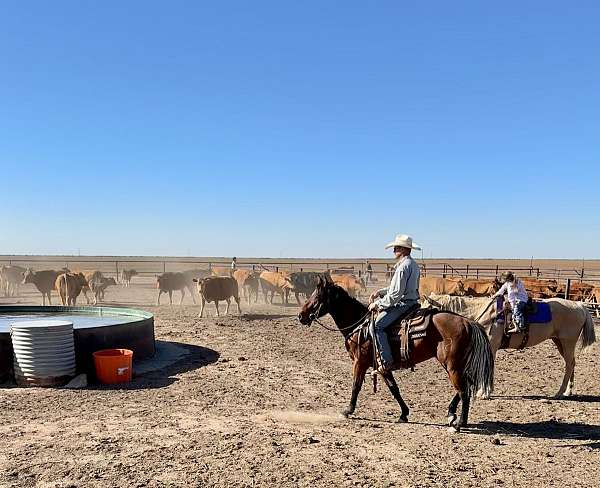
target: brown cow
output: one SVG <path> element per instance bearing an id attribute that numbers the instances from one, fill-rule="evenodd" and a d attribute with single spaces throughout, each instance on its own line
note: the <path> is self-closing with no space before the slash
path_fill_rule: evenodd
<path id="1" fill-rule="evenodd" d="M 502 285 L 496 278 L 491 280 L 479 279 L 467 279 L 461 280 L 465 296 L 473 297 L 477 297 L 488 296 L 492 295 L 498 291 Z"/>
<path id="2" fill-rule="evenodd" d="M 42 295 L 44 307 L 46 304 L 46 296 L 48 300 L 48 305 L 51 305 L 51 292 L 54 288 L 57 277 L 62 273 L 62 271 L 48 270 L 44 270 L 35 272 L 29 267 L 24 274 L 23 280 L 22 284 L 34 284 L 35 286 Z"/>
<path id="3" fill-rule="evenodd" d="M 88 270 L 86 271 L 81 271 L 85 278 L 86 283 L 83 287 L 81 291 L 84 295 L 87 304 L 90 305 L 90 300 L 87 293 L 91 291 L 94 296 L 94 293 L 92 289 L 92 281 L 94 284 L 94 288 L 99 286 L 104 277 L 101 271 L 97 270 Z M 93 303 L 96 304 L 97 300 Z"/>
<path id="4" fill-rule="evenodd" d="M 213 276 L 230 277 L 232 276 L 233 272 L 231 268 L 223 267 L 211 267 L 211 272 Z"/>
<path id="5" fill-rule="evenodd" d="M 458 278 L 427 277 L 426 277 L 420 277 L 419 288 L 419 294 L 423 296 L 428 296 L 432 293 L 439 295 L 448 295 L 463 296 L 465 292 L 462 280 Z"/>
<path id="6" fill-rule="evenodd" d="M 282 296 L 282 303 L 288 304 L 289 291 L 293 289 L 293 285 L 290 280 L 289 277 L 284 274 L 279 272 L 264 271 L 259 274 L 259 279 L 264 296 L 265 303 L 268 303 L 268 293 L 271 292 L 271 298 L 270 303 L 273 304 L 274 294 L 276 293 Z"/>
<path id="7" fill-rule="evenodd" d="M 558 284 L 556 280 L 542 280 L 531 277 L 518 277 L 523 283 L 529 295 L 533 298 L 552 298 L 557 296 Z"/>
<path id="8" fill-rule="evenodd" d="M 172 305 L 172 293 L 177 290 L 181 292 L 180 306 L 183 302 L 183 299 L 185 295 L 185 288 L 187 288 L 193 299 L 193 289 L 190 288 L 190 282 L 184 273 L 178 272 L 166 272 L 156 277 L 158 291 L 157 302 L 157 306 L 160 305 L 160 297 L 162 293 L 168 293 L 169 295 L 170 304 Z"/>
<path id="9" fill-rule="evenodd" d="M 238 284 L 235 278 L 231 277 L 226 277 L 212 276 L 204 279 L 194 279 L 194 282 L 197 282 L 197 286 L 201 299 L 201 309 L 198 317 L 202 317 L 204 309 L 206 303 L 214 302 L 216 309 L 216 315 L 219 316 L 219 301 L 225 300 L 227 303 L 225 314 L 227 316 L 230 305 L 230 298 L 233 297 L 237 304 L 238 310 L 238 314 L 241 315 L 240 300 L 238 290 Z"/>
<path id="10" fill-rule="evenodd" d="M 104 300 L 105 291 L 108 286 L 112 285 L 116 285 L 115 279 L 111 277 L 104 277 L 100 271 L 90 272 L 84 273 L 88 285 L 83 287 L 83 292 L 89 305 L 89 301 L 87 295 L 87 291 L 91 291 L 94 297 L 93 302 L 95 306 L 99 301 Z"/>
<path id="11" fill-rule="evenodd" d="M 255 295 L 255 303 L 258 302 L 259 280 L 260 273 L 253 271 L 245 269 L 237 269 L 233 274 L 233 276 L 236 280 L 238 284 L 238 289 L 242 290 L 243 294 L 247 299 L 249 305 L 250 305 L 252 293 Z"/>
<path id="12" fill-rule="evenodd" d="M 366 287 L 363 280 L 359 278 L 352 274 L 332 274 L 331 278 L 334 283 L 342 288 L 352 297 L 360 297 L 361 291 L 365 291 Z"/>
<path id="13" fill-rule="evenodd" d="M 570 287 L 568 299 L 574 301 L 588 301 L 592 298 L 594 287 L 595 286 L 587 283 L 575 282 L 571 282 Z M 556 292 L 559 297 L 564 297 L 566 289 L 566 284 L 560 284 L 557 288 Z"/>
<path id="14" fill-rule="evenodd" d="M 5 297 L 13 297 L 19 294 L 19 286 L 23 281 L 24 273 L 28 270 L 19 266 L 9 265 L 0 267 L 0 284 Z"/>
<path id="15" fill-rule="evenodd" d="M 83 289 L 83 288 L 87 286 L 87 282 L 82 272 L 77 272 L 75 273 L 63 273 L 58 276 L 55 281 L 55 287 L 61 300 L 63 306 L 75 306 L 77 298 Z"/>
<path id="16" fill-rule="evenodd" d="M 207 277 L 211 276 L 211 271 L 207 269 L 191 269 L 181 272 L 185 277 L 187 285 L 186 287 L 190 292 L 191 297 L 194 304 L 196 304 L 195 297 L 194 289 L 195 289 L 194 281 L 203 279 Z"/>
<path id="17" fill-rule="evenodd" d="M 138 275 L 138 272 L 134 269 L 125 269 L 121 270 L 121 281 L 124 287 L 128 287 L 130 286 L 132 277 Z"/>

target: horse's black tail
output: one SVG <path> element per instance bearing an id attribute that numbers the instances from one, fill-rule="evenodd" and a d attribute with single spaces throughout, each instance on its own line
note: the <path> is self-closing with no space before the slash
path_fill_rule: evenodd
<path id="1" fill-rule="evenodd" d="M 484 397 L 489 397 L 493 390 L 494 368 L 494 360 L 490 343 L 487 336 L 480 326 L 475 323 L 470 323 L 471 347 L 465 364 L 464 375 L 471 398 L 474 398 L 477 392 L 481 392 Z"/>

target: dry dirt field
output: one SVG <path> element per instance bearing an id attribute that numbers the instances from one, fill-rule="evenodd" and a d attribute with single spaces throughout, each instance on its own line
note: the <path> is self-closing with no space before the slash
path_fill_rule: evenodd
<path id="1" fill-rule="evenodd" d="M 25 487 L 312 486 L 435 486 L 454 487 L 477 486 L 597 486 L 600 475 L 600 342 L 578 357 L 574 398 L 552 400 L 562 377 L 563 363 L 551 342 L 520 352 L 500 352 L 497 359 L 496 388 L 492 399 L 473 403 L 469 428 L 458 434 L 448 433 L 443 420 L 453 392 L 442 368 L 433 360 L 395 375 L 411 411 L 409 424 L 397 424 L 398 408 L 388 391 L 373 392 L 369 381 L 361 393 L 355 417 L 346 420 L 339 413 L 350 399 L 350 365 L 340 334 L 315 326 L 302 328 L 295 318 L 298 306 L 243 305 L 243 316 L 214 317 L 213 306 L 209 306 L 211 317 L 198 319 L 198 309 L 187 296 L 183 306 L 153 306 L 156 291 L 150 281 L 135 279 L 132 288 L 111 287 L 107 292 L 108 304 L 139 307 L 155 313 L 156 339 L 183 345 L 191 354 L 168 369 L 137 377 L 124 389 L 92 385 L 84 390 L 22 389 L 7 385 L 0 386 L 0 487 Z M 23 287 L 19 303 L 41 304 L 41 298 L 30 285 Z"/>

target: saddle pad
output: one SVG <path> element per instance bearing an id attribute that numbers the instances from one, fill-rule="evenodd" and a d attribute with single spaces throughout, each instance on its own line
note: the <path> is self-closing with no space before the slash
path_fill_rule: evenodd
<path id="1" fill-rule="evenodd" d="M 526 315 L 527 322 L 532 323 L 549 323 L 552 319 L 552 315 L 550 307 L 550 304 L 542 302 L 535 302 L 535 309 L 534 313 Z"/>
<path id="2" fill-rule="evenodd" d="M 526 314 L 526 323 L 547 323 L 551 322 L 552 318 L 552 312 L 551 314 L 550 304 L 544 302 L 538 301 L 534 301 L 535 307 L 535 311 L 532 313 Z M 497 316 L 497 320 L 504 321 L 504 313 L 503 309 L 504 305 L 504 297 L 498 297 L 496 304 L 496 310 L 500 312 Z"/>

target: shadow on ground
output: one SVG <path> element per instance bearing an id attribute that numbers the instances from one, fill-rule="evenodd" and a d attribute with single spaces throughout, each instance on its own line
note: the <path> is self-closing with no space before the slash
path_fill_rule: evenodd
<path id="1" fill-rule="evenodd" d="M 288 314 L 270 314 L 252 313 L 250 314 L 244 314 L 239 318 L 243 321 L 254 321 L 269 320 L 285 318 L 292 318 L 295 316 Z"/>
<path id="2" fill-rule="evenodd" d="M 526 423 L 521 423 L 498 421 L 481 421 L 468 430 L 471 433 L 487 435 L 499 434 L 514 437 L 522 437 L 538 439 L 572 440 L 576 441 L 580 440 L 595 441 L 585 446 L 596 448 L 600 448 L 600 426 L 580 423 L 561 422 L 549 421 Z"/>
<path id="3" fill-rule="evenodd" d="M 175 376 L 189 371 L 199 369 L 203 367 L 216 362 L 220 355 L 217 351 L 206 347 L 183 343 L 167 341 L 161 341 L 164 345 L 178 348 L 183 350 L 185 355 L 173 362 L 153 371 L 143 373 L 139 376 L 135 374 L 136 367 L 134 362 L 134 375 L 133 380 L 129 383 L 121 385 L 103 385 L 95 383 L 89 385 L 89 389 L 109 389 L 132 390 L 162 388 L 170 385 L 179 380 Z"/>
<path id="4" fill-rule="evenodd" d="M 574 395 L 567 397 L 562 397 L 556 398 L 552 396 L 534 395 L 526 395 L 522 396 L 508 395 L 504 396 L 500 395 L 493 395 L 492 398 L 513 401 L 532 400 L 555 401 L 562 401 L 588 403 L 600 403 L 600 396 L 596 395 Z"/>

